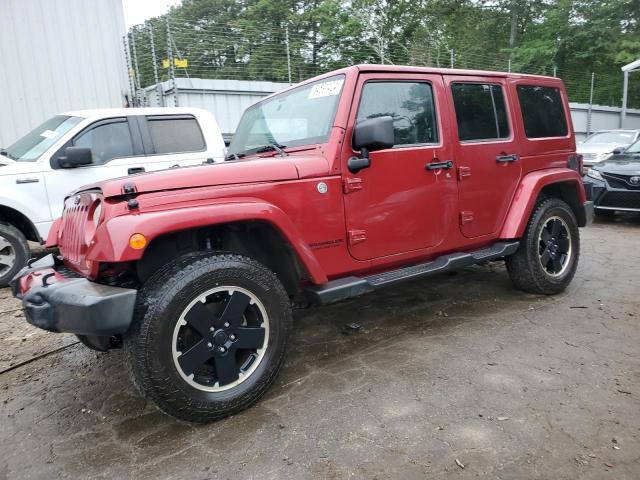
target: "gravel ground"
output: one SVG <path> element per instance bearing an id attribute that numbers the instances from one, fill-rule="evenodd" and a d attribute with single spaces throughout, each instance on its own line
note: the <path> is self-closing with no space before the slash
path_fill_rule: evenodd
<path id="1" fill-rule="evenodd" d="M 207 478 L 306 479 L 310 478 L 417 479 L 433 478 L 568 479 L 640 479 L 640 218 L 626 217 L 582 229 L 583 252 L 576 278 L 565 293 L 550 298 L 524 294 L 512 289 L 503 264 L 495 263 L 396 287 L 378 297 L 367 296 L 324 308 L 296 311 L 296 326 L 287 363 L 276 384 L 257 406 L 231 418 L 206 426 L 187 425 L 165 416 L 139 397 L 124 371 L 120 351 L 100 355 L 76 344 L 73 336 L 48 334 L 28 326 L 7 290 L 0 290 L 0 454 L 0 478 Z M 359 322 L 361 329 L 348 335 L 343 332 L 345 322 Z"/>

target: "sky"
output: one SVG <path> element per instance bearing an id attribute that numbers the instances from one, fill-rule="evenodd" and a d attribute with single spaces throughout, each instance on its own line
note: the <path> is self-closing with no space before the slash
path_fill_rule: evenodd
<path id="1" fill-rule="evenodd" d="M 126 27 L 128 29 L 132 26 L 143 22 L 148 19 L 163 14 L 168 11 L 170 6 L 181 2 L 178 0 L 122 0 L 123 4 Z"/>

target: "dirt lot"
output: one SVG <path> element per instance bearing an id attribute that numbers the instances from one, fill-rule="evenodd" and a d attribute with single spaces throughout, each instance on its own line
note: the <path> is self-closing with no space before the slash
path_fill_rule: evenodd
<path id="1" fill-rule="evenodd" d="M 378 298 L 371 295 L 326 308 L 296 311 L 296 329 L 285 369 L 267 396 L 251 410 L 212 425 L 196 426 L 174 421 L 143 402 L 123 371 L 121 353 L 96 354 L 75 343 L 75 337 L 47 334 L 27 326 L 8 290 L 0 290 L 0 412 L 0 478 L 297 478 L 390 478 L 413 479 L 436 478 L 565 479 L 640 479 L 640 219 L 631 217 L 582 229 L 583 249 L 578 275 L 566 293 L 549 299 L 513 291 L 503 265 L 496 263 L 397 287 Z M 360 322 L 361 330 L 347 336 L 342 332 L 345 322 Z"/>

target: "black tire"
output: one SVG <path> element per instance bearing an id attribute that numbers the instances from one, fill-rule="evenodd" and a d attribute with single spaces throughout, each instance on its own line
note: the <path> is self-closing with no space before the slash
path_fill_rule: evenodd
<path id="1" fill-rule="evenodd" d="M 0 222 L 0 287 L 4 287 L 8 285 L 10 280 L 26 265 L 30 257 L 30 250 L 26 239 L 23 233 L 11 224 Z"/>
<path id="2" fill-rule="evenodd" d="M 574 213 L 567 203 L 557 198 L 547 198 L 539 201 L 533 211 L 517 252 L 506 259 L 507 270 L 513 283 L 518 289 L 531 293 L 550 295 L 562 292 L 571 281 L 575 274 L 578 263 L 580 251 L 580 243 L 578 226 Z M 554 236 L 551 230 L 559 223 L 561 233 Z M 561 263 L 564 254 L 561 250 L 568 250 L 569 254 L 565 257 L 565 263 Z M 543 240 L 543 236 L 549 240 L 549 245 Z M 566 248 L 568 237 L 570 248 Z"/>
<path id="3" fill-rule="evenodd" d="M 268 389 L 283 365 L 292 319 L 289 297 L 275 274 L 257 261 L 240 255 L 224 253 L 198 253 L 184 256 L 168 264 L 150 278 L 139 292 L 132 325 L 124 337 L 124 349 L 132 379 L 140 391 L 164 412 L 181 420 L 203 423 L 219 419 L 243 410 L 255 403 Z M 252 295 L 251 302 L 235 313 L 240 322 L 224 322 L 224 327 L 248 329 L 248 317 L 259 317 L 260 321 L 251 328 L 263 331 L 262 346 L 254 353 L 239 346 L 235 350 L 229 339 L 241 344 L 242 331 L 236 329 L 237 337 L 228 329 L 226 337 L 220 333 L 222 319 L 232 317 L 226 313 L 234 298 L 243 298 Z M 224 384 L 218 372 L 218 359 L 224 355 L 217 350 L 226 346 L 228 355 L 221 360 L 220 366 L 240 363 L 252 365 L 245 376 L 240 372 L 237 385 L 230 381 Z M 197 348 L 204 347 L 204 341 L 213 353 L 196 371 L 205 373 L 197 377 L 194 370 L 187 374 L 180 361 Z M 206 295 L 204 307 L 196 300 L 221 287 L 236 287 L 235 291 L 224 290 Z M 199 334 L 209 326 L 211 336 Z M 227 343 L 217 343 L 221 334 Z M 208 389 L 227 388 L 221 391 L 204 391 Z M 267 316 L 266 329 L 263 312 Z M 177 353 L 179 342 L 184 342 Z M 187 338 L 193 342 L 187 347 Z M 194 316 L 187 322 L 193 310 Z M 179 324 L 182 315 L 186 318 Z"/>

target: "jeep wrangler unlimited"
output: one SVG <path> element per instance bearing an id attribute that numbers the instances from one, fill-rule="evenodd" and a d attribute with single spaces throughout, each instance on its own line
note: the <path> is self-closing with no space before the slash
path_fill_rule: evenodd
<path id="1" fill-rule="evenodd" d="M 63 216 L 53 226 L 47 245 L 58 246 L 61 255 L 32 262 L 12 282 L 13 293 L 22 299 L 27 321 L 49 331 L 75 333 L 86 346 L 103 351 L 122 344 L 133 381 L 142 393 L 166 413 L 187 421 L 206 422 L 240 411 L 260 399 L 281 369 L 292 324 L 291 303 L 302 299 L 322 305 L 373 291 L 393 284 L 491 260 L 504 259 L 515 287 L 541 295 L 562 292 L 575 274 L 580 251 L 578 228 L 591 222 L 593 205 L 586 201 L 565 90 L 560 79 L 517 74 L 408 67 L 363 65 L 350 67 L 311 79 L 258 102 L 244 113 L 228 151 L 227 162 L 133 176 L 89 185 L 66 198 Z"/>

